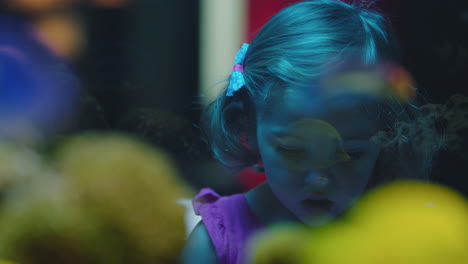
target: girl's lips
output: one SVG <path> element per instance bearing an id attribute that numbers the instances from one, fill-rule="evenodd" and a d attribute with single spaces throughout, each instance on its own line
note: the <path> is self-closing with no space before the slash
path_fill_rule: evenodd
<path id="1" fill-rule="evenodd" d="M 336 204 L 332 201 L 328 199 L 316 197 L 312 197 L 303 200 L 300 202 L 301 206 L 309 212 L 313 216 L 318 216 L 322 215 L 329 214 L 331 213 L 335 205 Z"/>
<path id="2" fill-rule="evenodd" d="M 326 196 L 325 194 L 321 194 L 317 193 L 318 194 L 313 194 L 308 196 L 305 200 L 309 199 L 312 200 L 327 200 Z"/>

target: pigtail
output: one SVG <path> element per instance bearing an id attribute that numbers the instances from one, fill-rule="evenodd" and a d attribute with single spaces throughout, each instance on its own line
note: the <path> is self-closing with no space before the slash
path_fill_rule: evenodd
<path id="1" fill-rule="evenodd" d="M 204 129 L 206 140 L 212 150 L 214 157 L 227 167 L 234 169 L 241 169 L 252 165 L 259 161 L 259 156 L 256 145 L 256 140 L 252 137 L 256 137 L 256 125 L 254 107 L 248 93 L 247 89 L 240 89 L 231 96 L 227 96 L 223 93 L 207 107 L 202 116 L 202 122 Z"/>

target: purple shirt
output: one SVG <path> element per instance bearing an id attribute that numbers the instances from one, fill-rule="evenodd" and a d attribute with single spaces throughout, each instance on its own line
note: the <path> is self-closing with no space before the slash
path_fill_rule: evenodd
<path id="1" fill-rule="evenodd" d="M 237 194 L 230 196 L 222 197 L 212 190 L 208 188 L 203 188 L 193 200 L 193 207 L 196 214 L 201 216 L 205 227 L 210 237 L 218 258 L 218 263 L 225 264 L 239 264 L 243 263 L 244 249 L 245 244 L 252 234 L 263 228 L 251 211 L 244 194 Z"/>

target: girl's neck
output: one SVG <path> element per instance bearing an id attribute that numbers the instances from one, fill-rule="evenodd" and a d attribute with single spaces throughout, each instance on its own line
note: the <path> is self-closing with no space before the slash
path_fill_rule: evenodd
<path id="1" fill-rule="evenodd" d="M 276 197 L 272 191 L 269 185 L 265 182 L 244 194 L 247 200 L 249 206 L 252 212 L 263 225 L 266 226 L 281 222 L 298 222 L 299 220 L 286 208 L 282 204 Z"/>

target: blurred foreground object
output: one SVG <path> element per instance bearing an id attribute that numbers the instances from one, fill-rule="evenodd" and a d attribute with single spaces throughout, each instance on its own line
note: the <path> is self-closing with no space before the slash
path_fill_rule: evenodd
<path id="1" fill-rule="evenodd" d="M 176 263 L 179 253 L 185 242 L 184 207 L 177 204 L 179 198 L 191 197 L 190 190 L 178 179 L 179 173 L 172 160 L 163 152 L 124 135 L 110 134 L 91 134 L 73 137 L 64 141 L 57 150 L 55 158 L 48 165 L 48 169 L 31 180 L 29 184 L 17 184 L 4 188 L 0 208 L 0 259 L 6 259 L 21 263 Z"/>
<path id="2" fill-rule="evenodd" d="M 60 128 L 60 124 L 73 112 L 75 101 L 79 86 L 79 82 L 70 67 L 64 62 L 52 54 L 36 37 L 31 26 L 27 23 L 17 18 L 6 16 L 0 16 L 0 139 L 5 138 L 26 141 L 35 140 L 45 134 L 55 132 Z"/>
<path id="3" fill-rule="evenodd" d="M 190 197 L 187 189 L 177 180 L 180 176 L 174 162 L 162 151 L 156 151 L 148 146 L 120 136 L 90 136 L 75 139 L 68 143 L 59 153 L 59 171 L 70 179 L 88 208 L 103 218 L 113 223 L 120 233 L 124 234 L 130 244 L 138 247 L 143 256 L 149 257 L 147 263 L 157 259 L 163 260 L 166 255 L 172 256 L 176 255 L 185 238 L 184 219 L 185 208 L 177 204 L 177 200 L 182 197 Z"/>
<path id="4" fill-rule="evenodd" d="M 375 66 L 369 67 L 365 67 L 358 64 L 350 64 L 335 66 L 337 69 L 330 67 L 330 72 L 320 81 L 320 92 L 330 96 L 353 93 L 375 97 L 381 99 L 393 98 L 402 102 L 407 102 L 411 101 L 415 98 L 417 90 L 415 86 L 416 85 L 410 73 L 403 67 L 397 64 L 388 62 L 381 62 Z"/>
<path id="5" fill-rule="evenodd" d="M 317 264 L 342 264 L 349 263 L 372 264 L 443 264 L 447 263 L 456 264 L 468 264 L 468 201 L 462 196 L 448 188 L 440 185 L 413 181 L 400 181 L 385 185 L 369 192 L 351 208 L 349 214 L 345 218 L 321 227 L 311 228 L 300 226 L 278 226 L 270 232 L 264 232 L 253 240 L 252 263 L 257 264 L 288 263 Z"/>
<path id="6" fill-rule="evenodd" d="M 79 18 L 75 15 L 64 12 L 65 13 L 55 13 L 49 14 L 36 18 L 34 23 L 35 31 L 39 40 L 47 47 L 58 57 L 70 61 L 79 57 L 85 48 L 86 36 L 84 28 Z"/>
<path id="7" fill-rule="evenodd" d="M 0 205 L 1 205 L 3 192 L 10 188 L 19 185 L 25 185 L 27 184 L 38 175 L 42 175 L 47 171 L 42 157 L 34 150 L 27 146 L 18 144 L 11 142 L 5 142 L 0 140 Z"/>

